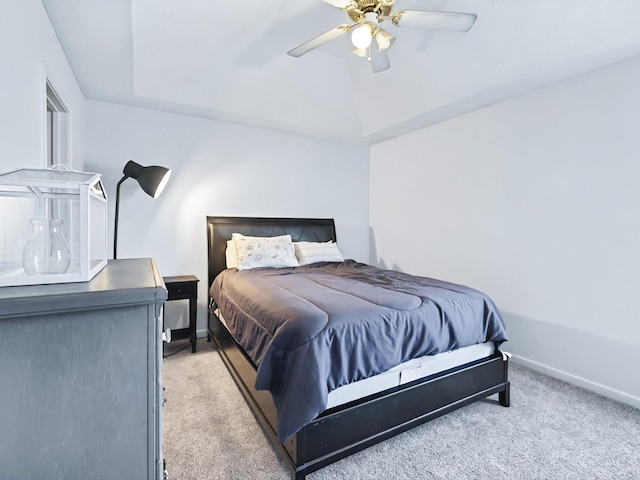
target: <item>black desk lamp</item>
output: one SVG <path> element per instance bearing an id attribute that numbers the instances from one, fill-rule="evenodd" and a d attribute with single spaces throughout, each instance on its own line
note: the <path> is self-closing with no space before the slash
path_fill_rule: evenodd
<path id="1" fill-rule="evenodd" d="M 119 206 L 120 186 L 122 182 L 129 178 L 135 179 L 146 193 L 156 199 L 160 195 L 167 183 L 171 174 L 171 170 L 160 166 L 152 166 L 144 167 L 133 161 L 128 161 L 123 170 L 124 175 L 117 184 L 117 188 L 115 210 L 114 245 L 113 258 L 117 259 L 118 216 L 119 218 Z"/>

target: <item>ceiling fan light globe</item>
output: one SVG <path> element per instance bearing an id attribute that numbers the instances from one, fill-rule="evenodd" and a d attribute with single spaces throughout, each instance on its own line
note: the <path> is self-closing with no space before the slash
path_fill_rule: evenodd
<path id="1" fill-rule="evenodd" d="M 369 47 L 372 41 L 372 34 L 370 26 L 367 24 L 359 26 L 352 31 L 351 39 L 354 46 L 358 49 L 365 49 Z"/>
<path id="2" fill-rule="evenodd" d="M 355 55 L 363 58 L 367 58 L 369 57 L 368 50 L 367 48 L 356 48 L 351 52 Z"/>
<path id="3" fill-rule="evenodd" d="M 395 38 L 383 29 L 378 29 L 374 37 L 378 46 L 379 50 L 385 50 L 389 48 L 393 42 L 394 42 Z"/>

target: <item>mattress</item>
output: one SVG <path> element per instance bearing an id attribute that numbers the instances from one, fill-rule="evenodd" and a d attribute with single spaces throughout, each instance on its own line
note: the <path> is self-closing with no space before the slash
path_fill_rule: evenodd
<path id="1" fill-rule="evenodd" d="M 435 355 L 427 355 L 404 362 L 397 366 L 377 375 L 342 386 L 330 392 L 328 398 L 327 409 L 336 407 L 417 380 L 490 356 L 495 352 L 495 345 L 492 341 L 460 348 Z M 215 312 L 221 323 L 228 330 L 224 318 L 218 308 Z"/>
<path id="2" fill-rule="evenodd" d="M 344 385 L 329 393 L 327 408 L 333 408 L 370 395 L 442 372 L 492 355 L 495 351 L 494 341 L 465 347 L 435 355 L 422 356 L 403 363 L 385 372 L 350 384 Z"/>

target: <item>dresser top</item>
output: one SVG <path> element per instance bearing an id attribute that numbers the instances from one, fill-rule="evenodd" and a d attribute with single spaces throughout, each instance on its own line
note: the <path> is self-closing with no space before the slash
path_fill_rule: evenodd
<path id="1" fill-rule="evenodd" d="M 105 268 L 90 281 L 60 284 L 0 287 L 0 318 L 45 312 L 60 311 L 71 311 L 85 308 L 110 307 L 120 305 L 163 303 L 167 297 L 167 291 L 154 259 L 150 258 L 110 260 Z"/>

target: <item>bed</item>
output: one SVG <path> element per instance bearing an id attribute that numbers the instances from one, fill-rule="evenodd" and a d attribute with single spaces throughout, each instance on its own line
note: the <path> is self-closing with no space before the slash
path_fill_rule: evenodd
<path id="1" fill-rule="evenodd" d="M 335 226 L 332 219 L 253 218 L 239 217 L 207 217 L 208 259 L 208 279 L 210 287 L 208 326 L 209 339 L 213 339 L 224 363 L 272 445 L 291 470 L 291 480 L 303 480 L 306 475 L 356 452 L 477 400 L 496 394 L 501 405 L 509 407 L 508 356 L 499 350 L 500 344 L 507 338 L 498 333 L 493 334 L 493 340 L 424 356 L 417 359 L 406 358 L 400 366 L 382 371 L 370 378 L 354 378 L 352 383 L 332 380 L 330 392 L 318 404 L 323 408 L 308 421 L 282 425 L 289 415 L 280 391 L 256 389 L 256 384 L 264 388 L 265 345 L 252 348 L 236 331 L 236 338 L 229 332 L 229 318 L 236 315 L 228 306 L 221 308 L 221 282 L 229 283 L 236 269 L 227 269 L 226 258 L 227 242 L 236 234 L 259 237 L 290 235 L 294 242 L 336 242 Z M 272 276 L 285 285 L 305 287 L 297 278 L 312 277 L 323 269 L 346 271 L 347 276 L 360 275 L 373 267 L 346 260 L 343 264 L 317 264 L 285 269 L 255 269 L 256 275 L 262 270 L 278 270 L 262 274 Z M 379 282 L 398 281 L 410 287 L 429 279 L 384 271 Z M 388 300 L 391 304 L 406 300 L 392 292 Z M 259 307 L 266 302 L 261 294 L 252 295 Z M 317 392 L 310 387 L 311 395 L 312 401 Z M 455 286 L 466 291 L 469 287 Z M 357 291 L 361 297 L 368 294 Z M 219 297 L 217 303 L 212 295 Z"/>

